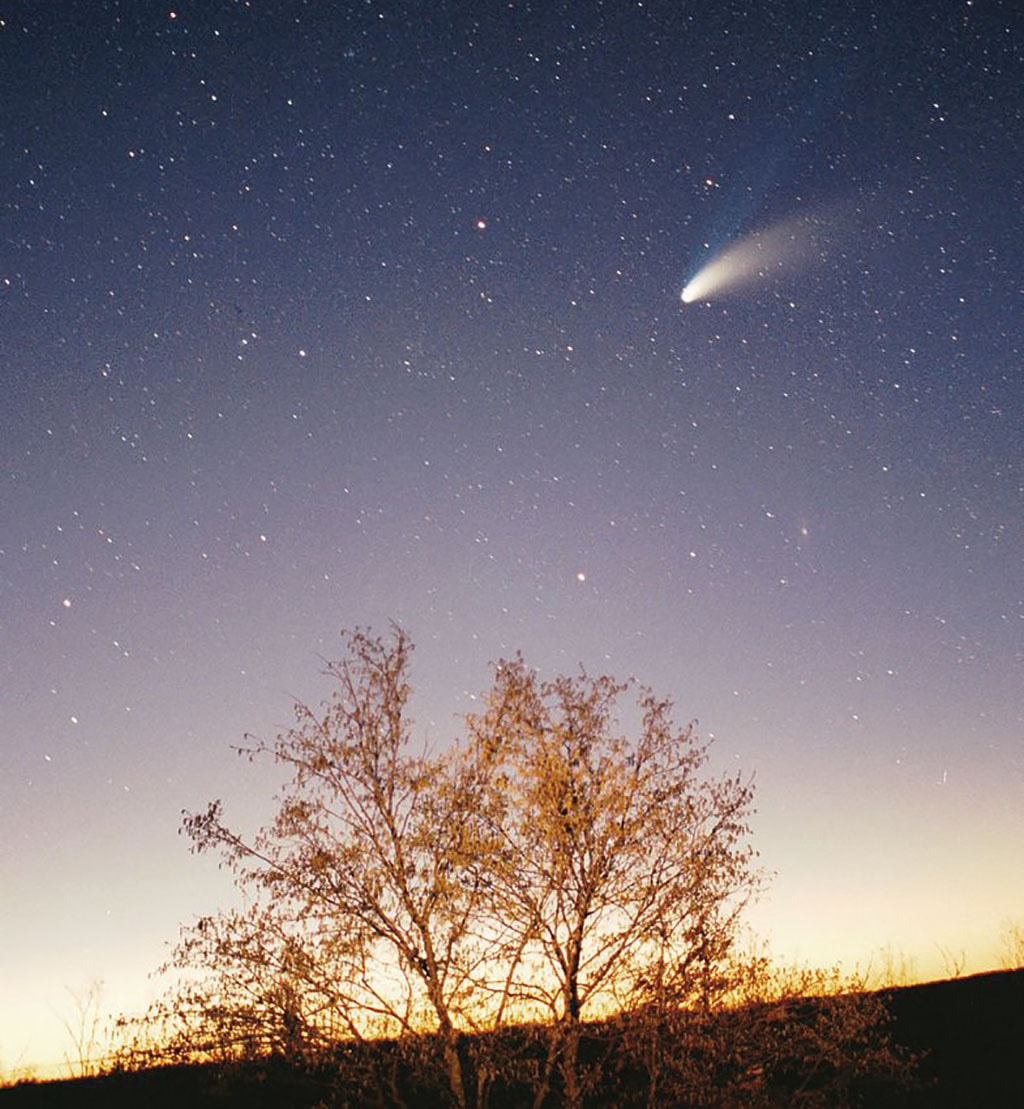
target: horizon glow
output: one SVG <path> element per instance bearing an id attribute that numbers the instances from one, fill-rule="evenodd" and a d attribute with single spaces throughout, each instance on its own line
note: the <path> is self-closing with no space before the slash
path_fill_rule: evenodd
<path id="1" fill-rule="evenodd" d="M 577 5 L 572 33 L 535 11 L 495 4 L 426 20 L 402 2 L 382 21 L 370 6 L 194 4 L 179 9 L 54 1 L 5 9 L 5 246 L 0 282 L 0 347 L 4 368 L 0 644 L 0 840 L 4 845 L 0 1004 L 0 1073 L 62 1063 L 73 991 L 101 978 L 113 1013 L 144 1008 L 179 924 L 233 903 L 230 877 L 178 835 L 182 815 L 221 797 L 231 823 L 253 829 L 267 822 L 280 768 L 243 765 L 233 750 L 250 733 L 269 738 L 326 693 L 321 660 L 337 658 L 340 628 L 403 626 L 414 641 L 412 733 L 437 749 L 454 741 L 490 686 L 489 663 L 519 653 L 546 678 L 586 671 L 644 683 L 711 738 L 715 772 L 757 774 L 752 844 L 776 879 L 749 921 L 781 958 L 856 967 L 885 949 L 906 952 L 922 975 L 942 972 L 941 945 L 981 971 L 998 963 L 1002 922 L 1024 919 L 1018 846 L 1024 841 L 1024 695 L 1020 451 L 1024 425 L 1020 292 L 1009 262 L 1024 252 L 1015 212 L 1021 163 L 1002 99 L 974 96 L 981 71 L 997 87 L 1016 87 L 1015 58 L 994 53 L 986 21 L 930 23 L 932 52 L 919 51 L 921 13 L 894 8 L 883 32 L 895 47 L 866 75 L 880 29 L 825 27 L 794 3 L 693 22 L 682 50 L 661 6 Z M 761 222 L 703 246 L 716 200 Z M 970 126 L 937 125 L 949 106 L 970 103 Z"/>

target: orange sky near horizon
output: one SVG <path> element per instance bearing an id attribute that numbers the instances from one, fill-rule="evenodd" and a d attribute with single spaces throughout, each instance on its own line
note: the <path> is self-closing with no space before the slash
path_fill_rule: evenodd
<path id="1" fill-rule="evenodd" d="M 957 5 L 650 0 L 190 1 L 179 4 L 6 0 L 0 12 L 0 874 L 0 1075 L 61 1070 L 75 992 L 102 978 L 109 1009 L 137 1011 L 182 924 L 229 902 L 230 880 L 180 836 L 181 813 L 222 797 L 228 822 L 250 831 L 271 818 L 275 773 L 232 752 L 248 732 L 268 739 L 291 723 L 294 697 L 316 705 L 327 693 L 321 659 L 338 657 L 341 629 L 402 627 L 413 639 L 414 734 L 438 748 L 458 738 L 498 659 L 521 656 L 541 674 L 630 675 L 676 703 L 676 720 L 713 739 L 711 770 L 756 777 L 753 843 L 774 882 L 749 919 L 781 960 L 928 979 L 998 967 L 1005 924 L 1024 921 L 1024 164 L 1024 68 L 1018 8 L 998 0 Z M 742 282 L 690 285 L 722 261 Z"/>

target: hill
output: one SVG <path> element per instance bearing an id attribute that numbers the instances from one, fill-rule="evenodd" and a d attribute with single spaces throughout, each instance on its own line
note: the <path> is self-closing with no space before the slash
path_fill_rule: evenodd
<path id="1" fill-rule="evenodd" d="M 1009 1109 L 1024 1106 L 1024 1066 L 1020 1061 L 1020 1044 L 1024 1042 L 1024 968 L 885 990 L 895 1042 L 921 1057 L 919 1088 L 880 1099 L 876 1094 L 863 1102 L 872 1106 L 953 1109 Z M 0 1109 L 89 1109 L 143 1105 L 150 1109 L 190 1106 L 224 1109 L 311 1109 L 318 1105 L 363 1105 L 365 1094 L 333 1092 L 330 1072 L 303 1070 L 278 1060 L 223 1069 L 210 1065 L 180 1065 L 82 1079 L 24 1083 L 0 1089 Z M 495 1105 L 519 1105 L 514 1095 L 495 1099 Z M 430 1096 L 416 1098 L 417 1109 L 428 1109 Z M 609 1105 L 607 1089 L 598 1100 Z"/>
<path id="2" fill-rule="evenodd" d="M 1021 1061 L 1021 1046 L 1024 1042 L 1024 968 L 1011 971 L 999 971 L 895 989 L 887 991 L 895 1041 L 924 1057 L 919 1072 L 927 1087 L 909 1105 L 997 1109 L 1024 1106 L 1024 1065 Z"/>

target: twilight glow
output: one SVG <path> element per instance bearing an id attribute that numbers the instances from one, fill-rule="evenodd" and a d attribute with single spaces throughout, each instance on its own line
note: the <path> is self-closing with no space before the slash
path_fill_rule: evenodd
<path id="1" fill-rule="evenodd" d="M 180 924 L 226 905 L 231 878 L 179 836 L 180 813 L 221 797 L 231 824 L 265 824 L 278 776 L 240 764 L 231 746 L 290 725 L 293 696 L 316 706 L 328 692 L 320 660 L 337 658 L 341 628 L 403 626 L 413 639 L 414 735 L 439 750 L 457 738 L 490 682 L 489 662 L 518 653 L 541 674 L 635 675 L 714 741 L 711 770 L 757 774 L 754 846 L 777 879 L 751 916 L 778 956 L 851 969 L 885 948 L 916 960 L 917 974 L 943 973 L 941 949 L 966 953 L 970 970 L 994 966 L 1002 921 L 1024 918 L 1024 592 L 1021 587 L 1024 413 L 1019 55 L 995 5 L 891 5 L 877 22 L 795 2 L 716 5 L 713 21 L 695 4 L 148 3 L 52 1 L 1 5 L 0 364 L 0 1074 L 63 1069 L 72 996 L 100 979 L 108 1013 L 139 1011 Z M 715 252 L 702 243 L 744 213 L 763 226 Z"/>

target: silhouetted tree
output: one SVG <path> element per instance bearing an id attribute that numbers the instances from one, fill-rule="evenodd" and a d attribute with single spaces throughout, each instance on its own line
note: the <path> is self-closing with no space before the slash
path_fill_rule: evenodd
<path id="1" fill-rule="evenodd" d="M 268 754 L 289 767 L 293 777 L 281 795 L 277 819 L 250 844 L 225 826 L 219 802 L 184 820 L 196 851 L 219 850 L 258 909 L 245 914 L 202 920 L 185 937 L 174 960 L 179 969 L 211 967 L 233 994 L 241 972 L 250 1004 L 265 1006 L 287 987 L 289 1027 L 306 1039 L 315 1030 L 358 1036 L 438 1034 L 449 1093 L 456 1106 L 466 1104 L 465 1078 L 457 1043 L 471 1006 L 474 970 L 483 956 L 473 926 L 480 914 L 480 889 L 465 878 L 467 853 L 474 854 L 480 785 L 453 752 L 439 757 L 413 752 L 406 710 L 410 689 L 407 677 L 411 643 L 397 628 L 390 642 L 359 631 L 348 637 L 348 657 L 327 667 L 336 691 L 319 712 L 298 705 L 296 726 L 268 745 L 260 742 L 248 752 L 253 757 Z"/>
<path id="2" fill-rule="evenodd" d="M 662 1003 L 651 993 L 637 1006 L 624 1008 L 618 1018 L 622 1038 L 617 1060 L 631 1079 L 622 1083 L 621 1106 L 777 1106 L 831 1109 L 858 1104 L 873 1104 L 880 1091 L 904 1090 L 913 1082 L 913 1058 L 892 1043 L 884 996 L 866 990 L 862 979 L 842 977 L 838 969 L 779 968 L 766 955 L 735 952 L 721 968 L 713 987 L 717 996 L 707 1004 L 683 1006 Z"/>
<path id="3" fill-rule="evenodd" d="M 351 632 L 343 660 L 326 665 L 334 690 L 319 710 L 297 705 L 295 725 L 274 739 L 243 749 L 250 758 L 269 756 L 289 769 L 273 821 L 250 840 L 228 828 L 219 801 L 183 819 L 195 852 L 215 851 L 234 872 L 244 904 L 186 927 L 167 967 L 178 983 L 142 1024 L 143 1035 L 164 1054 L 184 1059 L 265 1057 L 365 1068 L 347 1087 L 375 1091 L 380 1104 L 401 1105 L 412 1074 L 417 1091 L 452 1105 L 484 1107 L 494 1090 L 534 1104 L 611 1104 L 599 1089 L 625 1074 L 646 1105 L 714 1103 L 713 1088 L 752 1089 L 793 1060 L 817 1058 L 807 1045 L 817 1038 L 829 1051 L 857 1021 L 811 1021 L 812 1031 L 786 1056 L 773 1018 L 721 1024 L 721 1013 L 766 976 L 734 958 L 739 915 L 761 881 L 749 841 L 750 781 L 707 773 L 708 749 L 690 726 L 675 726 L 671 702 L 634 683 L 581 674 L 544 683 L 520 658 L 499 663 L 483 711 L 468 718 L 466 740 L 436 754 L 414 745 L 408 716 L 410 641 L 395 627 L 390 637 Z M 763 1002 L 745 1012 L 779 1013 L 779 997 Z"/>
<path id="4" fill-rule="evenodd" d="M 80 990 L 65 987 L 74 1005 L 73 1014 L 61 1020 L 72 1045 L 72 1054 L 65 1053 L 65 1062 L 71 1076 L 82 1077 L 97 1073 L 101 1066 L 100 1050 L 102 1014 L 103 981 L 95 978 Z"/>
<path id="5" fill-rule="evenodd" d="M 510 967 L 513 997 L 524 1014 L 541 1014 L 550 1028 L 548 1052 L 536 1092 L 536 1107 L 547 1098 L 556 1070 L 561 1080 L 561 1097 L 571 1108 L 581 1104 L 586 1083 L 578 1052 L 583 1019 L 615 1011 L 645 983 L 657 978 L 662 995 L 678 1003 L 692 999 L 694 982 L 706 980 L 729 954 L 738 914 L 758 883 L 746 825 L 752 802 L 752 787 L 738 778 L 706 776 L 707 748 L 690 728 L 673 724 L 671 702 L 642 687 L 584 674 L 543 682 L 519 659 L 498 665 L 487 710 L 468 722 L 475 758 L 489 769 L 482 776 L 492 787 L 490 841 L 498 847 L 483 860 L 489 915 L 506 923 L 516 938 L 517 965 Z M 621 717 L 632 714 L 631 730 Z"/>
<path id="6" fill-rule="evenodd" d="M 1002 965 L 1008 969 L 1024 968 L 1024 925 L 1016 921 L 1008 921 L 1003 924 L 1002 937 Z"/>

